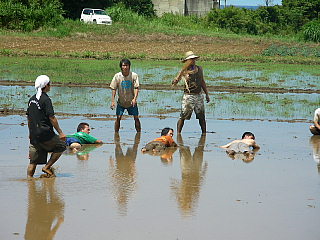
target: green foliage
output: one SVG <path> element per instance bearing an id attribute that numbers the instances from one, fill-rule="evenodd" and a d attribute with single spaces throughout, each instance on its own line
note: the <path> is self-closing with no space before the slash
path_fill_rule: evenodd
<path id="1" fill-rule="evenodd" d="M 149 17 L 155 16 L 154 6 L 152 2 L 152 0 L 122 0 L 118 1 L 115 1 L 121 3 L 128 8 L 137 13 L 140 15 L 146 16 Z"/>
<path id="2" fill-rule="evenodd" d="M 282 0 L 282 3 L 285 14 L 286 12 L 287 21 L 289 25 L 293 26 L 294 31 L 297 32 L 301 30 L 302 26 L 311 21 L 320 17 L 319 15 L 320 9 L 320 0 Z"/>
<path id="3" fill-rule="evenodd" d="M 294 56 L 313 57 L 320 57 L 320 47 L 313 47 L 299 46 L 295 46 L 279 45 L 276 44 L 272 45 L 265 50 L 263 51 L 262 55 L 267 56 Z"/>
<path id="4" fill-rule="evenodd" d="M 62 13 L 63 13 L 60 2 L 59 0 L 44 0 L 40 1 L 34 0 L 25 1 L 5 0 L 0 0 L 0 27 L 8 29 L 30 31 L 37 29 L 43 26 L 55 26 L 59 24 L 63 21 Z"/>
<path id="5" fill-rule="evenodd" d="M 217 25 L 218 27 L 227 29 L 235 33 L 242 33 L 257 34 L 258 32 L 256 18 L 253 11 L 247 9 L 241 8 L 237 8 L 232 6 L 222 9 L 214 9 L 209 12 L 207 16 L 207 23 L 210 25 Z"/>
<path id="6" fill-rule="evenodd" d="M 202 18 L 197 17 L 196 15 L 184 16 L 176 14 L 170 13 L 164 13 L 158 20 L 159 24 L 162 24 L 169 27 L 189 28 L 194 29 L 198 28 L 203 24 L 205 23 Z"/>
<path id="7" fill-rule="evenodd" d="M 306 24 L 303 28 L 303 35 L 305 40 L 309 41 L 320 42 L 320 20 L 315 20 Z"/>
<path id="8" fill-rule="evenodd" d="M 114 22 L 119 22 L 123 23 L 134 24 L 138 23 L 140 24 L 146 21 L 145 17 L 144 17 L 133 11 L 127 8 L 126 7 L 123 3 L 120 3 L 113 6 L 107 10 L 108 13 L 111 17 Z"/>

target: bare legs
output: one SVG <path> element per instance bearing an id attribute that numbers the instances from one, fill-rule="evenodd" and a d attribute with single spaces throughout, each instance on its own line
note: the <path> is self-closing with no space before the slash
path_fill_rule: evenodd
<path id="1" fill-rule="evenodd" d="M 54 163 L 59 159 L 62 154 L 62 152 L 58 152 L 60 153 L 52 153 L 50 158 L 46 165 L 42 168 L 42 171 L 48 175 L 48 177 L 53 177 L 56 175 L 52 172 L 51 168 Z"/>
<path id="2" fill-rule="evenodd" d="M 182 119 L 179 119 L 177 123 L 177 133 L 180 134 L 184 125 L 184 121 L 186 120 Z"/>
<path id="3" fill-rule="evenodd" d="M 62 152 L 58 152 L 60 153 L 52 153 L 50 158 L 46 165 L 42 168 L 42 171 L 47 174 L 47 177 L 55 177 L 55 175 L 51 169 L 52 165 L 59 159 L 62 154 Z M 33 178 L 34 172 L 35 174 L 36 166 L 38 165 L 34 164 L 29 164 L 27 170 L 27 177 L 28 179 Z"/>
<path id="4" fill-rule="evenodd" d="M 141 124 L 138 116 L 133 116 L 134 118 L 135 124 L 135 128 L 137 132 L 141 132 Z M 119 132 L 120 126 L 120 122 L 122 118 L 122 114 L 121 116 L 117 116 L 117 118 L 115 122 L 114 128 L 116 133 Z"/>
<path id="5" fill-rule="evenodd" d="M 120 123 L 122 116 L 123 115 L 119 116 L 117 114 L 117 118 L 115 122 L 114 128 L 116 133 L 119 132 L 120 127 Z"/>
<path id="6" fill-rule="evenodd" d="M 203 117 L 203 119 L 199 119 L 199 124 L 201 128 L 202 132 L 202 134 L 205 134 L 206 132 L 206 121 Z"/>
<path id="7" fill-rule="evenodd" d="M 199 119 L 199 124 L 201 128 L 202 132 L 202 134 L 205 134 L 206 132 L 206 121 L 203 117 L 203 119 Z M 178 134 L 181 133 L 182 129 L 184 125 L 184 121 L 186 120 L 182 119 L 179 119 L 177 123 L 177 132 Z"/>
<path id="8" fill-rule="evenodd" d="M 135 126 L 135 128 L 137 132 L 141 132 L 141 124 L 138 116 L 134 116 Z"/>
<path id="9" fill-rule="evenodd" d="M 27 178 L 29 179 L 33 178 L 33 176 L 35 172 L 36 168 L 36 164 L 29 164 L 27 168 Z"/>

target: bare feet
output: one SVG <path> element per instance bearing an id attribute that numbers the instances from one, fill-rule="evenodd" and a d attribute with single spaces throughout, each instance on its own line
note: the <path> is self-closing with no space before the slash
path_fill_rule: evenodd
<path id="1" fill-rule="evenodd" d="M 33 176 L 29 176 L 28 174 L 27 179 L 28 180 L 33 180 L 35 178 Z"/>
<path id="2" fill-rule="evenodd" d="M 48 175 L 46 176 L 50 178 L 51 177 L 55 177 L 56 176 L 52 170 L 51 168 L 47 168 L 43 167 L 42 170 L 42 171 Z"/>
<path id="3" fill-rule="evenodd" d="M 142 153 L 143 151 L 143 153 L 147 151 L 146 148 L 142 148 L 141 151 Z"/>

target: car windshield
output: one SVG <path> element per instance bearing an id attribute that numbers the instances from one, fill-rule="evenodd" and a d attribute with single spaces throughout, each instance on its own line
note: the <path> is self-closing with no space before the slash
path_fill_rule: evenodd
<path id="1" fill-rule="evenodd" d="M 94 10 L 94 14 L 97 15 L 106 15 L 106 12 L 103 10 Z"/>

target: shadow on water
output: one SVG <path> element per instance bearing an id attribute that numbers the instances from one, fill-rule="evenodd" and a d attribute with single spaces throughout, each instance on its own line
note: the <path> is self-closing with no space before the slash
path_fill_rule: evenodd
<path id="1" fill-rule="evenodd" d="M 25 230 L 25 239 L 28 240 L 54 239 L 55 236 L 61 225 L 64 221 L 64 204 L 63 200 L 57 190 L 55 184 L 55 178 L 47 179 L 32 180 L 28 181 L 28 217 Z"/>
<path id="2" fill-rule="evenodd" d="M 115 149 L 115 157 L 109 156 L 109 171 L 108 175 L 111 183 L 113 196 L 116 201 L 118 206 L 118 210 L 119 214 L 123 215 L 127 215 L 127 207 L 128 203 L 132 196 L 135 192 L 137 187 L 137 183 L 136 160 L 139 143 L 140 143 L 141 133 L 136 133 L 134 138 L 134 142 L 132 146 L 127 147 L 125 154 L 122 147 L 124 147 L 120 140 L 120 136 L 119 133 L 115 133 L 114 137 Z"/>
<path id="3" fill-rule="evenodd" d="M 189 216 L 193 215 L 196 210 L 201 188 L 203 184 L 207 170 L 208 165 L 207 162 L 203 163 L 203 153 L 206 139 L 206 135 L 202 135 L 199 140 L 198 144 L 195 148 L 194 153 L 192 154 L 189 146 L 184 145 L 182 136 L 178 134 L 177 138 L 177 142 L 179 146 L 180 163 L 181 175 L 181 180 L 173 179 L 170 187 L 175 198 L 177 200 L 178 206 L 183 216 Z"/>

